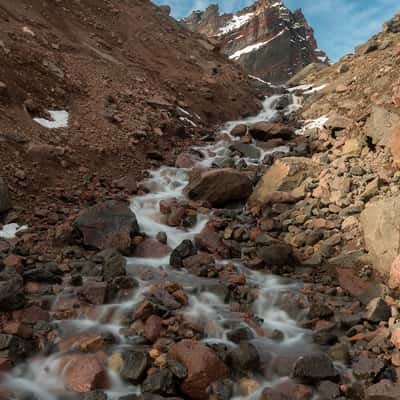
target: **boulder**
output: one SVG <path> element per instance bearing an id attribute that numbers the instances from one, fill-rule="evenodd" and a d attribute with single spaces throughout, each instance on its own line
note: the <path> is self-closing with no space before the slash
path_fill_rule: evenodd
<path id="1" fill-rule="evenodd" d="M 210 348 L 198 342 L 191 340 L 183 340 L 171 347 L 169 353 L 169 357 L 175 359 L 184 365 L 187 369 L 187 376 L 181 384 L 181 391 L 190 398 L 196 400 L 208 399 L 207 389 L 210 384 L 227 376 L 229 371 L 226 366 Z"/>
<path id="2" fill-rule="evenodd" d="M 398 124 L 389 129 L 388 142 L 388 147 L 393 159 L 394 164 L 399 167 L 400 163 L 400 124 Z"/>
<path id="3" fill-rule="evenodd" d="M 312 353 L 299 358 L 295 363 L 293 373 L 293 377 L 298 379 L 304 382 L 314 384 L 324 380 L 335 380 L 338 375 L 330 358 L 326 354 L 322 353 Z"/>
<path id="4" fill-rule="evenodd" d="M 276 241 L 266 246 L 260 247 L 257 252 L 258 256 L 263 259 L 266 266 L 273 267 L 293 266 L 296 262 L 296 258 L 294 255 L 293 250 L 291 246 L 283 242 Z"/>
<path id="5" fill-rule="evenodd" d="M 230 168 L 225 168 L 221 169 L 210 170 L 202 172 L 191 179 L 185 190 L 191 200 L 203 200 L 208 201 L 215 206 L 223 206 L 230 202 L 245 200 L 249 197 L 252 191 L 252 183 L 247 175 Z"/>
<path id="6" fill-rule="evenodd" d="M 397 114 L 383 107 L 379 106 L 373 106 L 370 117 L 367 122 L 365 127 L 367 136 L 371 139 L 373 144 L 381 146 L 389 146 L 389 142 L 393 142 L 394 137 L 390 140 L 391 133 L 391 129 L 399 125 L 400 123 L 400 116 Z"/>
<path id="7" fill-rule="evenodd" d="M 135 384 L 142 382 L 146 375 L 146 372 L 150 365 L 150 356 L 146 350 L 137 350 L 131 349 L 118 353 L 114 353 L 109 359 L 108 364 L 110 369 L 116 372 L 124 379 Z"/>
<path id="8" fill-rule="evenodd" d="M 396 289 L 400 287 L 400 256 L 397 256 L 393 262 L 391 266 L 390 273 L 389 281 L 388 284 L 391 289 Z"/>
<path id="9" fill-rule="evenodd" d="M 367 306 L 367 310 L 365 318 L 369 321 L 375 323 L 379 323 L 383 321 L 387 321 L 391 316 L 391 307 L 381 298 L 375 298 L 369 302 Z"/>
<path id="10" fill-rule="evenodd" d="M 101 252 L 97 254 L 93 257 L 93 261 L 97 264 L 101 266 L 101 274 L 107 282 L 117 277 L 126 275 L 126 267 L 127 263 L 126 258 L 121 255 L 117 250 L 112 249 L 108 249 Z"/>
<path id="11" fill-rule="evenodd" d="M 383 26 L 383 30 L 384 32 L 395 33 L 400 33 L 400 13 L 397 13 L 392 19 L 386 22 Z"/>
<path id="12" fill-rule="evenodd" d="M 396 400 L 399 398 L 400 388 L 400 384 L 387 380 L 381 380 L 380 382 L 369 387 L 366 392 L 366 400 Z"/>
<path id="13" fill-rule="evenodd" d="M 74 354 L 72 355 L 66 355 L 61 361 L 61 365 L 63 368 L 64 383 L 67 389 L 76 392 L 84 393 L 93 391 L 99 389 L 107 389 L 109 386 L 109 378 L 106 370 L 96 355 L 92 354 L 85 355 L 81 354 Z"/>
<path id="14" fill-rule="evenodd" d="M 170 265 L 175 268 L 179 269 L 183 267 L 183 261 L 187 258 L 194 256 L 197 252 L 197 251 L 192 241 L 188 240 L 185 240 L 173 250 L 170 257 Z"/>
<path id="15" fill-rule="evenodd" d="M 248 129 L 247 125 L 243 124 L 238 124 L 240 125 L 236 125 L 230 132 L 230 136 L 231 135 L 235 137 L 242 137 L 246 135 L 248 130 Z"/>
<path id="16" fill-rule="evenodd" d="M 325 123 L 324 126 L 328 129 L 334 132 L 346 129 L 350 127 L 353 121 L 346 117 L 340 115 L 336 113 L 333 113 L 328 119 Z"/>
<path id="17" fill-rule="evenodd" d="M 249 132 L 252 137 L 257 140 L 262 141 L 266 141 L 279 138 L 286 140 L 291 140 L 295 135 L 294 130 L 290 127 L 283 124 L 266 121 L 262 121 L 254 124 L 249 127 Z"/>
<path id="18" fill-rule="evenodd" d="M 2 213 L 9 210 L 12 206 L 11 197 L 6 183 L 3 178 L 0 177 L 0 213 Z"/>
<path id="19" fill-rule="evenodd" d="M 366 207 L 362 213 L 360 220 L 363 232 L 366 247 L 372 260 L 375 269 L 380 273 L 386 276 L 390 273 L 391 265 L 400 252 L 400 197 L 392 197 L 394 198 L 385 199 L 367 203 Z"/>
<path id="20" fill-rule="evenodd" d="M 270 203 L 273 198 L 275 192 L 290 192 L 299 187 L 306 178 L 314 176 L 317 174 L 319 169 L 317 165 L 310 159 L 302 157 L 286 157 L 276 161 L 268 171 L 263 175 L 249 199 L 247 204 L 251 207 L 259 206 L 260 207 L 264 206 Z"/>
<path id="21" fill-rule="evenodd" d="M 0 276 L 0 311 L 11 311 L 20 308 L 24 305 L 25 300 L 24 291 L 24 285 L 23 278 L 18 274 L 14 273 L 10 274 L 3 272 Z"/>
<path id="22" fill-rule="evenodd" d="M 125 253 L 129 253 L 131 248 L 131 241 L 134 236 L 138 234 L 139 228 L 135 215 L 125 202 L 110 200 L 86 209 L 81 212 L 75 222 L 75 229 L 81 235 L 83 245 L 93 249 L 103 250 L 111 248 L 117 249 Z"/>
<path id="23" fill-rule="evenodd" d="M 175 394 L 176 392 L 174 378 L 174 376 L 170 370 L 166 369 L 161 369 L 149 375 L 143 383 L 142 386 L 142 391 L 145 393 L 152 393 L 163 396 L 170 396 Z"/>

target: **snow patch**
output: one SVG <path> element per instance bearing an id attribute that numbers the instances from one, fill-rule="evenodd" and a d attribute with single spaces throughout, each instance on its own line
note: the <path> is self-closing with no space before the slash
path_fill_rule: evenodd
<path id="1" fill-rule="evenodd" d="M 316 87 L 312 87 L 312 88 L 304 92 L 305 95 L 310 94 L 323 90 L 327 85 L 328 84 L 323 84 L 321 85 Z"/>
<path id="2" fill-rule="evenodd" d="M 2 229 L 0 229 L 0 238 L 8 239 L 12 239 L 15 238 L 17 233 L 21 231 L 29 229 L 27 228 L 29 227 L 25 225 L 20 227 L 17 223 L 14 223 L 10 224 L 4 225 Z"/>
<path id="3" fill-rule="evenodd" d="M 218 36 L 224 35 L 230 32 L 234 31 L 238 29 L 244 25 L 253 17 L 254 13 L 248 13 L 246 14 L 237 16 L 237 15 L 233 16 L 232 20 L 228 22 L 228 24 L 221 28 L 220 29 L 218 33 Z"/>
<path id="4" fill-rule="evenodd" d="M 240 50 L 239 50 L 230 56 L 229 55 L 229 59 L 233 60 L 237 60 L 238 59 L 243 55 L 249 53 L 250 53 L 263 47 L 269 43 L 273 41 L 284 33 L 287 29 L 285 28 L 272 38 L 264 42 L 257 43 L 246 47 Z"/>
<path id="5" fill-rule="evenodd" d="M 306 120 L 302 128 L 296 131 L 296 134 L 300 135 L 304 134 L 305 131 L 315 129 L 323 129 L 326 122 L 327 122 L 329 118 L 329 117 L 325 116 L 325 115 L 313 120 Z"/>
<path id="6" fill-rule="evenodd" d="M 51 120 L 49 120 L 42 118 L 34 118 L 33 120 L 40 125 L 49 129 L 68 128 L 69 114 L 67 111 L 62 110 L 58 111 L 52 110 L 48 110 L 49 115 L 50 113 Z"/>
<path id="7" fill-rule="evenodd" d="M 252 75 L 248 75 L 249 77 L 250 78 L 254 80 L 256 80 L 262 83 L 269 85 L 271 85 L 271 83 L 263 80 L 260 78 Z"/>

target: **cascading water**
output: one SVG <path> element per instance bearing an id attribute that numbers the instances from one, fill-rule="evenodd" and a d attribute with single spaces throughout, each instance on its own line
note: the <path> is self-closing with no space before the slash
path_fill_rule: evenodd
<path id="1" fill-rule="evenodd" d="M 211 279 L 192 276 L 184 271 L 178 271 L 169 267 L 169 255 L 159 258 L 128 258 L 128 272 L 136 278 L 141 275 L 137 271 L 150 271 L 151 279 L 147 280 L 138 279 L 139 285 L 132 297 L 120 303 L 98 306 L 91 316 L 83 315 L 81 319 L 54 321 L 58 326 L 62 340 L 91 331 L 111 334 L 114 338 L 115 348 L 122 347 L 128 343 L 126 337 L 121 334 L 125 313 L 131 310 L 142 301 L 145 288 L 152 283 L 168 280 L 181 284 L 189 293 L 189 305 L 182 311 L 185 316 L 207 326 L 205 342 L 209 344 L 217 343 L 232 347 L 238 346 L 228 340 L 227 333 L 233 322 L 242 324 L 221 297 L 207 290 Z M 281 305 L 280 298 L 285 295 L 299 295 L 300 284 L 289 282 L 277 277 L 250 270 L 239 264 L 235 263 L 250 284 L 258 289 L 258 297 L 253 306 L 254 313 L 265 322 L 261 326 L 270 331 L 279 331 L 282 336 L 279 341 L 259 336 L 256 330 L 249 326 L 255 336 L 254 344 L 259 350 L 260 355 L 267 354 L 269 359 L 281 356 L 293 357 L 311 351 L 313 346 L 307 331 L 297 325 L 295 316 L 290 316 Z M 150 193 L 132 198 L 131 207 L 137 217 L 141 230 L 150 237 L 154 237 L 160 232 L 166 232 L 169 247 L 174 248 L 186 239 L 193 239 L 196 234 L 200 233 L 210 217 L 206 215 L 200 216 L 195 226 L 184 230 L 165 225 L 159 210 L 160 201 L 168 199 L 184 199 L 183 189 L 188 182 L 189 170 L 167 167 L 163 167 L 153 172 L 145 184 Z M 63 351 L 54 353 L 50 350 L 20 365 L 4 378 L 2 384 L 16 393 L 30 394 L 17 399 L 44 400 L 75 399 L 77 395 L 72 393 L 68 394 L 65 390 L 59 364 Z M 241 121 L 234 121 L 227 123 L 221 132 L 222 140 L 210 146 L 196 149 L 204 158 L 196 165 L 200 167 L 210 166 L 228 152 L 229 142 L 236 140 L 227 134 L 234 126 L 240 123 L 249 124 L 264 120 L 275 121 L 278 117 L 278 111 L 273 107 L 281 96 L 277 95 L 265 99 L 262 112 L 258 115 Z M 139 387 L 126 383 L 111 372 L 111 389 L 107 392 L 109 400 L 118 400 L 123 394 L 140 392 Z M 286 374 L 280 375 L 277 368 L 267 373 L 268 379 L 263 381 L 258 389 L 249 397 L 256 399 L 264 386 L 278 381 Z M 260 149 L 258 158 L 246 158 L 245 162 L 256 164 L 264 159 L 266 154 L 276 151 L 288 152 L 289 148 L 285 146 L 267 151 Z M 288 113 L 298 107 L 298 99 L 287 108 Z"/>

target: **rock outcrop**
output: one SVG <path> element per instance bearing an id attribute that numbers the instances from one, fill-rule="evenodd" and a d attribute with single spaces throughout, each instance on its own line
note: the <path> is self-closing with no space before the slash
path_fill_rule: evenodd
<path id="1" fill-rule="evenodd" d="M 217 42 L 222 52 L 241 65 L 250 74 L 271 82 L 285 82 L 302 69 L 309 64 L 314 63 L 326 64 L 328 60 L 324 52 L 318 48 L 312 29 L 306 20 L 301 10 L 292 12 L 279 0 L 258 0 L 252 5 L 247 7 L 235 14 L 219 14 L 219 9 L 217 5 L 210 5 L 204 12 L 196 11 L 183 21 L 189 29 L 202 33 Z"/>
<path id="2" fill-rule="evenodd" d="M 363 230 L 365 243 L 370 255 L 373 259 L 374 264 L 378 271 L 384 275 L 388 276 L 392 263 L 400 252 L 400 198 L 396 197 L 373 202 L 367 205 L 361 216 L 361 222 Z"/>

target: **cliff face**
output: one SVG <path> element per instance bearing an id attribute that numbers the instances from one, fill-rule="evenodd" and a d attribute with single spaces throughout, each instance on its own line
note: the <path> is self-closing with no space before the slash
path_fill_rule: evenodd
<path id="1" fill-rule="evenodd" d="M 250 74 L 275 83 L 281 83 L 286 81 L 296 73 L 307 65 L 314 62 L 327 63 L 328 59 L 323 51 L 319 50 L 314 35 L 313 30 L 307 22 L 301 10 L 291 12 L 281 1 L 271 0 L 258 0 L 252 5 L 240 11 L 236 14 L 219 14 L 218 5 L 211 5 L 204 12 L 196 11 L 182 22 L 191 30 L 202 33 L 210 38 L 219 42 L 222 52 L 231 59 L 239 63 Z"/>

